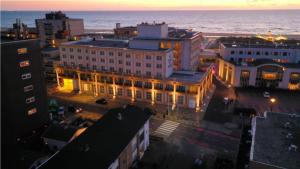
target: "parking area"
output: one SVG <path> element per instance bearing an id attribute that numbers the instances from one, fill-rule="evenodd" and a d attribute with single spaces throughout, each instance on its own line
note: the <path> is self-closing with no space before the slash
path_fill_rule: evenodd
<path id="1" fill-rule="evenodd" d="M 281 90 L 270 90 L 254 88 L 248 89 L 242 88 L 238 88 L 236 89 L 237 99 L 236 106 L 239 107 L 253 108 L 257 111 L 258 115 L 262 115 L 264 111 L 270 111 L 272 107 L 272 112 L 289 113 L 293 113 L 300 114 L 300 92 L 295 91 Z M 265 91 L 269 92 L 271 97 L 267 98 L 266 99 L 263 95 Z M 276 99 L 275 100 L 272 104 L 270 100 L 272 98 Z"/>

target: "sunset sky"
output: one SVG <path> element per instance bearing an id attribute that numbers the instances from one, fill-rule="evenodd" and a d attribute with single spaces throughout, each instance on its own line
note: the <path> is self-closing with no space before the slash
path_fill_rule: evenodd
<path id="1" fill-rule="evenodd" d="M 249 10 L 254 9 L 300 9 L 300 0 L 1 0 L 1 9 L 4 10 L 70 10 L 220 10 L 241 9 L 245 9 Z"/>

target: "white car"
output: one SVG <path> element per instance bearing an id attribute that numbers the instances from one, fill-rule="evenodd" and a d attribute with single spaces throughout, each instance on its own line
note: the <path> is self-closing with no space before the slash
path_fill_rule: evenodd
<path id="1" fill-rule="evenodd" d="M 265 98 L 269 98 L 270 97 L 270 93 L 268 92 L 264 92 L 263 95 Z"/>

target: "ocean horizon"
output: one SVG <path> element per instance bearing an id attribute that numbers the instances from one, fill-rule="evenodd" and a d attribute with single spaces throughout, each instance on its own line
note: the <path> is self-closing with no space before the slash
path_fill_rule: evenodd
<path id="1" fill-rule="evenodd" d="M 141 11 L 138 10 L 134 11 L 64 11 L 69 18 L 82 18 L 84 21 L 85 30 L 112 30 L 115 26 L 116 23 L 121 23 L 121 26 L 134 26 L 142 22 L 146 22 L 150 23 L 155 22 L 166 22 L 169 26 L 192 29 L 196 31 L 215 33 L 259 34 L 263 34 L 269 31 L 275 34 L 287 34 L 300 35 L 300 10 L 153 10 Z M 16 18 L 20 18 L 22 22 L 26 24 L 30 27 L 35 27 L 35 19 L 45 18 L 45 13 L 50 11 L 1 11 L 1 27 L 12 27 L 12 24 L 15 22 Z"/>

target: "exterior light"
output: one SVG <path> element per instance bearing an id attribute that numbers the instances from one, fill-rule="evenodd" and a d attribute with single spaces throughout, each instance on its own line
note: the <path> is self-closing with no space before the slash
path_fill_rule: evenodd
<path id="1" fill-rule="evenodd" d="M 271 98 L 270 101 L 270 110 L 272 113 L 273 109 L 273 105 L 276 101 L 276 99 L 275 98 Z"/>
<path id="2" fill-rule="evenodd" d="M 271 103 L 275 103 L 276 101 L 276 99 L 274 98 L 272 98 L 270 99 Z"/>

